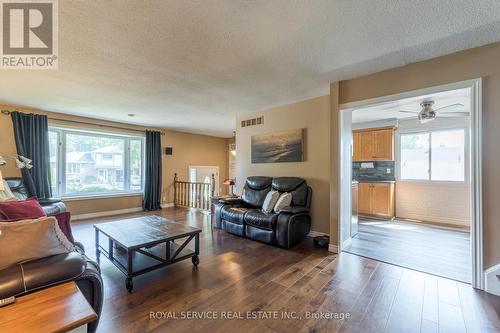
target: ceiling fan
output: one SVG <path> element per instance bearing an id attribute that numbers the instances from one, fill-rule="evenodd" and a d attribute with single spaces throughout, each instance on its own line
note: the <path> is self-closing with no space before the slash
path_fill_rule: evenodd
<path id="1" fill-rule="evenodd" d="M 399 112 L 403 113 L 407 113 L 416 114 L 419 121 L 422 124 L 429 122 L 433 120 L 437 117 L 459 117 L 468 116 L 471 114 L 466 111 L 449 111 L 443 112 L 443 110 L 458 108 L 464 107 L 464 105 L 459 103 L 449 105 L 436 109 L 431 108 L 435 102 L 432 100 L 428 100 L 420 103 L 422 110 L 418 112 L 401 110 Z"/>

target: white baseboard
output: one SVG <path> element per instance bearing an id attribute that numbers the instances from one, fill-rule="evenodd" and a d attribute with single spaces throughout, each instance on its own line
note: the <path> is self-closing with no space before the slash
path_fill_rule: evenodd
<path id="1" fill-rule="evenodd" d="M 330 244 L 329 245 L 328 250 L 329 252 L 338 253 L 339 251 L 339 249 L 338 245 Z"/>
<path id="2" fill-rule="evenodd" d="M 330 236 L 326 233 L 320 232 L 311 230 L 307 236 L 311 237 L 324 236 Z"/>
<path id="3" fill-rule="evenodd" d="M 102 217 L 116 215 L 138 212 L 143 211 L 142 207 L 134 207 L 136 208 L 131 208 L 115 210 L 105 211 L 92 213 L 73 215 L 71 218 L 72 221 L 76 221 L 80 220 L 87 219 Z"/>
<path id="4" fill-rule="evenodd" d="M 485 271 L 485 291 L 492 294 L 499 296 L 500 296 L 500 264 L 498 264 L 492 267 L 491 267 Z"/>

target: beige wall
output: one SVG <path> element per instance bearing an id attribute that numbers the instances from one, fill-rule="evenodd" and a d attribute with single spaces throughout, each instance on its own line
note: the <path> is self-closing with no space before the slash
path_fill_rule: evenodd
<path id="1" fill-rule="evenodd" d="M 500 206 L 497 201 L 500 196 L 500 174 L 497 169 L 500 164 L 500 155 L 498 149 L 500 138 L 500 87 L 500 43 L 493 44 L 425 61 L 338 83 L 339 87 L 339 104 L 372 98 L 475 78 L 483 77 L 483 194 L 484 234 L 484 261 L 485 267 L 490 267 L 500 262 Z M 332 105 L 332 119 L 338 114 L 338 105 Z M 332 138 L 338 133 L 338 126 L 332 126 Z M 331 230 L 336 230 L 337 226 L 336 221 L 332 219 Z M 332 178 L 336 177 L 335 173 Z"/>
<path id="2" fill-rule="evenodd" d="M 173 185 L 174 173 L 178 173 L 180 180 L 187 180 L 187 170 L 189 165 L 202 165 L 219 166 L 221 180 L 227 178 L 228 172 L 228 139 L 180 132 L 161 129 L 165 134 L 162 138 L 162 147 L 173 147 L 173 156 L 163 155 L 162 166 L 162 176 L 163 188 L 162 203 L 173 203 Z M 73 215 L 84 214 L 141 207 L 142 201 L 142 195 L 136 196 L 113 197 L 101 199 L 69 200 L 65 202 Z M 15 107 L 7 105 L 0 105 L 1 110 L 18 111 L 30 113 L 46 114 L 50 117 L 86 122 L 94 125 L 88 125 L 66 122 L 48 121 L 52 124 L 56 123 L 77 128 L 126 132 L 126 130 L 120 130 L 104 127 L 107 125 L 116 126 L 145 131 L 144 127 L 73 116 L 20 107 Z M 16 151 L 12 122 L 10 116 L 0 114 L 0 155 L 15 155 Z M 9 162 L 6 166 L 2 167 L 3 177 L 11 177 L 20 175 L 14 164 Z M 227 190 L 223 185 L 222 194 Z M 129 133 L 137 134 L 136 130 Z"/>
<path id="3" fill-rule="evenodd" d="M 305 178 L 313 190 L 311 213 L 312 217 L 312 230 L 325 233 L 329 233 L 329 192 L 330 162 L 328 153 L 330 144 L 329 136 L 330 106 L 329 96 L 320 97 L 252 114 L 248 114 L 238 117 L 237 122 L 236 140 L 237 148 L 236 162 L 237 176 L 237 192 L 241 193 L 246 177 L 254 175 L 273 176 L 295 176 Z M 307 128 L 306 135 L 305 162 L 287 163 L 251 164 L 251 137 L 256 134 L 269 133 L 296 128 Z M 241 120 L 263 115 L 265 124 L 242 128 L 238 125 Z"/>

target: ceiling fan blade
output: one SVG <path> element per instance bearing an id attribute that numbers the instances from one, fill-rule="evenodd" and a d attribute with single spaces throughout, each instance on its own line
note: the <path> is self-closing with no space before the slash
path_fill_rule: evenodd
<path id="1" fill-rule="evenodd" d="M 400 110 L 397 112 L 405 113 L 418 114 L 419 112 L 412 111 Z"/>
<path id="2" fill-rule="evenodd" d="M 449 105 L 436 109 L 434 109 L 434 111 L 443 110 L 448 108 L 457 107 L 464 107 L 464 105 L 460 103 L 456 103 L 454 104 Z"/>
<path id="3" fill-rule="evenodd" d="M 470 113 L 468 112 L 443 112 L 438 114 L 439 117 L 461 117 L 470 116 Z"/>

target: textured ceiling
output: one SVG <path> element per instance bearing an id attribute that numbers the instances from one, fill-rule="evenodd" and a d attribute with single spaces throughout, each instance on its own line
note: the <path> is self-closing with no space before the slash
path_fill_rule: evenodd
<path id="1" fill-rule="evenodd" d="M 496 0 L 455 0 L 391 1 L 373 0 L 351 1 L 302 1 L 283 0 L 247 1 L 231 0 L 219 1 L 111 0 L 101 1 L 59 0 L 59 70 L 0 71 L 0 101 L 65 113 L 164 127 L 185 131 L 221 136 L 230 136 L 235 124 L 235 114 L 255 111 L 328 93 L 328 82 L 350 78 L 500 40 L 500 2 Z M 136 118 L 126 117 L 130 113 L 136 113 Z"/>

